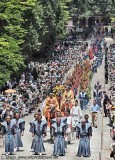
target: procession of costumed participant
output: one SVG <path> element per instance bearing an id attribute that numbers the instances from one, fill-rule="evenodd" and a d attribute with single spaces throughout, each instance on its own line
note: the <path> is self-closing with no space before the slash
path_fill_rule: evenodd
<path id="1" fill-rule="evenodd" d="M 66 111 L 71 109 L 73 106 L 71 102 L 67 99 L 66 99 L 65 103 L 62 104 L 61 109 L 61 110 L 64 115 L 65 117 L 66 115 Z"/>
<path id="2" fill-rule="evenodd" d="M 81 90 L 84 90 L 85 92 L 85 98 L 84 96 L 85 100 L 85 106 L 88 104 L 90 96 L 90 80 L 89 82 L 90 73 L 91 65 L 89 60 L 88 59 L 84 61 L 83 70 L 83 72 L 80 85 Z M 82 99 L 84 97 L 80 96 L 78 97 Z M 83 110 L 83 106 L 81 104 L 81 106 Z M 80 95 L 83 95 L 81 92 Z M 86 107 L 85 108 L 86 110 Z"/>
<path id="3" fill-rule="evenodd" d="M 72 86 L 68 85 L 65 90 L 62 96 L 61 107 L 65 102 L 67 99 L 73 106 L 75 104 L 74 95 L 73 90 L 72 92 L 71 87 Z"/>
<path id="4" fill-rule="evenodd" d="M 54 88 L 53 92 L 56 97 L 59 104 L 59 109 L 61 104 L 62 95 L 64 91 L 64 86 L 62 85 L 60 81 L 59 80 Z"/>
<path id="5" fill-rule="evenodd" d="M 89 57 L 91 60 L 95 57 L 94 56 L 92 48 L 90 48 L 89 53 Z"/>
<path id="6" fill-rule="evenodd" d="M 46 99 L 46 103 L 45 107 L 43 111 L 43 113 L 47 121 L 49 126 L 50 126 L 50 122 L 51 118 L 55 118 L 55 112 L 58 111 L 59 112 L 60 111 L 59 106 L 57 99 L 53 94 L 54 93 L 50 93 L 48 97 Z"/>
<path id="7" fill-rule="evenodd" d="M 80 65 L 76 65 L 76 68 L 72 76 L 72 90 L 74 91 L 75 99 L 78 91 L 78 89 L 81 79 L 82 73 L 82 69 Z"/>
<path id="8" fill-rule="evenodd" d="M 75 67 L 75 69 L 72 75 L 71 77 L 70 75 L 69 79 L 68 77 L 66 83 L 69 84 L 71 84 L 71 90 L 72 90 L 74 94 L 74 97 L 75 99 L 78 91 L 78 87 L 79 87 L 82 75 L 82 68 L 80 64 L 77 64 Z"/>
<path id="9" fill-rule="evenodd" d="M 91 75 L 91 72 L 92 74 L 91 69 L 91 64 L 90 60 L 87 60 L 86 63 L 86 69 L 85 69 L 87 73 L 86 80 L 85 84 L 86 83 L 85 85 L 89 87 L 86 88 L 87 96 L 88 94 L 87 99 L 87 104 L 89 100 L 89 99 L 91 96 L 91 90 L 90 81 L 91 77 L 90 79 Z"/>

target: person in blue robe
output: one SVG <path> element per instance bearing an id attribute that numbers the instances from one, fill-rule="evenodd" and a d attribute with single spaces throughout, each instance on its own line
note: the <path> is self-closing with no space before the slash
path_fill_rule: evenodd
<path id="1" fill-rule="evenodd" d="M 61 113 L 59 112 L 58 111 L 56 117 L 60 117 L 61 118 L 61 122 L 63 122 L 66 126 L 66 130 L 67 128 L 67 117 L 61 117 Z M 56 123 L 57 122 L 57 118 L 55 118 L 51 120 L 51 124 Z M 67 142 L 65 140 L 65 148 L 67 148 Z M 50 134 L 51 132 L 52 134 L 52 130 L 53 128 L 52 126 L 50 129 Z M 52 138 L 54 136 L 51 134 Z M 54 144 L 54 141 L 53 142 Z"/>
<path id="2" fill-rule="evenodd" d="M 97 89 L 101 89 L 101 86 L 98 80 L 97 82 L 94 86 L 95 91 Z"/>
<path id="3" fill-rule="evenodd" d="M 95 61 L 92 67 L 92 70 L 95 74 L 97 71 L 97 66 Z"/>
<path id="4" fill-rule="evenodd" d="M 77 155 L 79 157 L 83 156 L 84 157 L 89 157 L 91 156 L 90 147 L 90 138 L 92 135 L 91 129 L 91 125 L 90 123 L 86 123 L 86 121 L 84 120 L 80 123 L 81 122 L 77 123 L 76 128 L 76 138 L 80 139 L 79 140 L 79 143 Z"/>
<path id="5" fill-rule="evenodd" d="M 16 132 L 15 139 L 15 151 L 19 151 L 19 147 L 23 147 L 23 143 L 21 137 L 22 136 L 23 136 L 25 128 L 25 121 L 24 120 L 20 118 L 20 114 L 17 112 L 15 112 L 14 117 L 15 118 L 11 120 L 14 122 L 15 126 L 15 134 Z"/>
<path id="6" fill-rule="evenodd" d="M 33 121 L 33 125 L 31 129 L 30 130 L 31 134 L 32 132 L 32 137 L 35 139 L 33 148 L 36 156 L 37 154 L 42 155 L 42 152 L 46 152 L 45 151 L 43 140 L 44 141 L 43 139 L 46 135 L 47 126 L 47 122 L 44 120 L 42 120 L 42 116 L 40 115 L 39 114 L 37 120 Z"/>
<path id="7" fill-rule="evenodd" d="M 101 109 L 102 105 L 101 103 L 102 97 L 102 91 L 97 88 L 98 89 L 94 90 L 93 94 L 94 98 Z"/>
<path id="8" fill-rule="evenodd" d="M 33 130 L 34 125 L 34 121 L 37 121 L 38 119 L 38 113 L 35 113 L 34 116 L 34 118 L 32 122 L 30 122 L 30 128 L 29 132 L 32 132 Z M 31 149 L 34 149 L 36 141 L 34 136 L 33 138 L 32 141 Z"/>
<path id="9" fill-rule="evenodd" d="M 2 123 L 1 123 L 3 127 L 3 135 L 5 135 L 5 154 L 7 155 L 11 154 L 9 155 L 13 155 L 14 153 L 14 149 L 15 145 L 14 147 L 15 142 L 14 144 L 15 132 L 15 123 L 12 121 L 10 116 L 6 116 L 6 120 Z"/>
<path id="10" fill-rule="evenodd" d="M 89 115 L 87 114 L 85 114 L 84 117 L 86 124 L 89 124 L 90 126 L 89 130 L 92 137 L 92 132 L 93 132 L 92 128 L 92 124 L 89 120 Z"/>
<path id="11" fill-rule="evenodd" d="M 59 156 L 64 156 L 65 154 L 65 149 L 66 147 L 65 142 L 66 128 L 66 122 L 65 124 L 63 120 L 61 120 L 61 117 L 57 117 L 56 119 L 56 123 L 53 123 L 51 126 L 52 133 L 51 133 L 54 139 L 54 148 L 53 155 L 58 157 Z"/>
<path id="12" fill-rule="evenodd" d="M 87 95 L 84 91 L 83 89 L 82 93 L 81 91 L 79 95 L 80 103 L 81 110 L 86 110 L 87 100 Z"/>
<path id="13" fill-rule="evenodd" d="M 89 97 L 87 93 L 85 97 L 86 101 L 86 106 L 87 106 L 89 102 Z"/>

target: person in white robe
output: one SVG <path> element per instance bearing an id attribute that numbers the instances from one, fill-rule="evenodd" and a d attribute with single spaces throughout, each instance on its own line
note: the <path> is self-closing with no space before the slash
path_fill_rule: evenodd
<path id="1" fill-rule="evenodd" d="M 78 102 L 76 99 L 75 104 L 76 105 L 72 107 L 70 111 L 70 115 L 72 116 L 72 137 L 74 140 L 75 137 L 75 133 L 74 135 L 76 123 L 79 122 L 80 122 L 81 119 L 83 115 L 82 116 L 82 111 L 80 106 L 78 106 Z"/>
<path id="2" fill-rule="evenodd" d="M 70 116 L 70 111 L 69 108 L 66 112 L 67 120 L 67 131 L 66 129 L 67 138 L 66 140 L 68 145 L 69 144 L 71 143 L 72 135 L 71 136 L 72 130 L 72 116 Z"/>
<path id="3" fill-rule="evenodd" d="M 43 115 L 43 111 L 46 105 L 46 97 L 45 99 L 42 103 L 40 107 L 40 109 Z"/>

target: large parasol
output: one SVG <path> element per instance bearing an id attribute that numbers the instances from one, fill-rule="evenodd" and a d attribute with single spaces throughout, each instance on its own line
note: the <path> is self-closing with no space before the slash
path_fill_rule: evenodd
<path id="1" fill-rule="evenodd" d="M 8 89 L 4 91 L 6 92 L 4 93 L 15 93 L 17 91 L 13 89 Z"/>

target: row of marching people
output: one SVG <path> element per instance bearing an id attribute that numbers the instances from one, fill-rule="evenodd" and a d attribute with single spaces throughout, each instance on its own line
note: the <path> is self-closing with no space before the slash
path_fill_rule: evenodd
<path id="1" fill-rule="evenodd" d="M 7 155 L 11 154 L 9 155 L 13 155 L 14 153 L 14 151 L 19 151 L 19 148 L 22 147 L 23 147 L 23 142 L 22 144 L 21 136 L 25 135 L 24 134 L 25 126 L 25 119 L 24 121 L 21 117 L 20 119 L 20 114 L 17 112 L 15 112 L 14 115 L 13 119 L 10 115 L 7 115 L 5 121 L 1 123 L 0 121 L 0 135 L 3 136 L 5 135 L 5 154 Z"/>
<path id="2" fill-rule="evenodd" d="M 59 96 L 57 96 L 53 93 L 49 93 L 49 96 L 47 96 L 44 102 L 42 107 L 43 109 L 43 113 L 47 120 L 48 120 L 48 119 L 51 115 L 50 113 L 54 111 L 54 110 L 59 111 L 64 115 L 65 110 L 67 109 L 71 109 L 75 104 L 75 95 L 72 89 L 71 90 L 71 85 L 63 86 L 63 88 L 61 91 L 60 87 L 62 87 L 61 83 L 60 85 L 56 86 L 58 87 L 57 91 L 60 95 L 60 99 L 59 101 Z M 80 106 L 81 110 L 86 110 L 86 107 L 89 101 L 88 98 L 87 92 L 85 90 L 81 90 L 81 92 L 79 94 Z"/>
<path id="3" fill-rule="evenodd" d="M 43 110 L 43 114 L 45 117 L 48 123 L 48 124 L 50 128 L 51 120 L 52 119 L 56 117 L 56 113 L 59 112 L 61 113 L 61 116 L 65 116 L 65 113 L 66 109 L 71 109 L 75 104 L 74 94 L 73 91 L 72 91 L 70 86 L 67 86 L 65 90 L 62 92 L 61 93 L 61 97 L 60 106 L 59 103 L 57 96 L 56 97 L 53 93 L 49 93 L 49 95 L 46 99 L 44 104 L 43 105 L 45 106 L 42 106 Z"/>
<path id="4" fill-rule="evenodd" d="M 78 108 L 78 103 L 79 102 L 75 101 L 75 96 L 72 90 L 70 85 L 66 85 L 65 89 L 65 91 L 63 87 L 63 92 L 61 92 L 61 97 L 60 104 L 59 106 L 59 102 L 56 96 L 54 95 L 56 94 L 50 93 L 48 97 L 46 98 L 45 103 L 44 102 L 42 107 L 43 111 L 43 114 L 46 119 L 46 120 L 48 123 L 49 128 L 51 128 L 51 125 L 52 119 L 56 118 L 57 111 L 62 117 L 66 117 L 67 116 L 66 113 L 67 109 L 68 111 L 69 109 L 72 116 L 72 120 L 73 118 L 76 125 L 76 121 L 79 121 L 82 116 L 82 110 L 85 109 L 86 109 L 86 105 L 88 104 L 87 97 L 87 95 L 84 90 L 81 91 L 79 95 L 80 102 L 80 106 Z M 60 85 L 57 86 L 56 90 L 61 91 L 62 87 L 61 83 Z M 53 139 L 52 140 L 52 135 L 50 138 L 50 143 L 52 143 Z M 74 126 L 74 123 L 73 124 Z M 51 136 L 51 133 L 50 134 Z"/>
<path id="5" fill-rule="evenodd" d="M 65 114 L 66 114 L 66 117 L 62 117 L 60 112 L 58 112 L 57 111 L 56 116 L 53 120 L 52 118 L 50 129 L 50 133 L 52 137 L 54 145 L 53 152 L 53 156 L 64 156 L 67 148 L 67 144 L 69 144 L 71 143 L 72 135 L 72 127 L 74 130 L 75 135 L 72 136 L 74 136 L 79 139 L 80 139 L 77 155 L 77 156 L 82 157 L 80 156 L 88 157 L 91 155 L 90 150 L 90 138 L 92 135 L 92 128 L 91 124 L 88 120 L 89 116 L 87 115 L 84 116 L 84 120 L 78 121 L 80 120 L 75 119 L 75 122 L 72 121 L 72 116 L 75 116 L 75 113 L 71 114 L 73 113 L 68 109 Z M 35 118 L 33 122 L 31 123 L 30 132 L 32 133 L 32 137 L 33 137 L 31 149 L 33 149 L 35 153 L 35 155 L 42 155 L 43 152 L 45 152 L 44 141 L 44 137 L 48 136 L 47 135 L 47 122 L 41 114 L 40 109 L 36 115 L 35 113 Z M 73 125 L 74 122 L 74 127 Z M 76 102 L 77 104 L 77 101 Z M 76 107 L 77 109 L 77 106 Z M 77 118 L 77 115 L 76 116 Z M 81 117 L 80 118 L 81 120 Z"/>
<path id="6" fill-rule="evenodd" d="M 79 144 L 77 156 L 80 156 L 89 157 L 91 153 L 90 152 L 90 138 L 92 135 L 92 128 L 91 124 L 88 120 L 89 116 L 85 115 L 83 120 L 81 120 L 82 116 L 82 112 L 81 111 L 77 104 L 79 102 L 75 102 L 76 106 L 72 108 L 72 110 L 67 109 L 65 115 L 66 113 L 66 117 L 62 117 L 60 112 L 56 112 L 56 116 L 51 122 L 50 131 L 52 138 L 54 142 L 54 146 L 53 155 L 56 156 L 63 156 L 65 155 L 65 151 L 67 147 L 68 146 L 66 145 L 71 143 L 72 136 L 74 138 L 80 139 Z M 3 136 L 4 134 L 5 136 L 5 154 L 8 155 L 13 155 L 15 151 L 19 151 L 20 147 L 23 147 L 23 144 L 21 138 L 24 134 L 25 126 L 25 121 L 21 118 L 20 117 L 20 113 L 16 112 L 14 117 L 12 120 L 10 116 L 7 116 L 5 121 L 2 124 L 1 122 L 2 128 L 1 132 Z M 43 117 L 40 110 L 38 110 L 38 112 L 34 115 L 34 119 L 33 120 L 30 124 L 30 130 L 29 130 L 32 134 L 33 140 L 32 138 L 32 142 L 31 149 L 33 149 L 36 155 L 42 155 L 43 152 L 45 152 L 44 141 L 44 139 L 47 135 L 47 126 L 48 128 L 47 122 L 44 116 Z M 72 134 L 72 130 L 74 134 L 73 136 Z M 79 113 L 81 112 L 81 116 Z"/>
<path id="7" fill-rule="evenodd" d="M 95 100 L 96 100 L 98 105 L 99 105 L 100 109 L 102 106 L 102 102 L 101 102 L 103 97 L 103 93 L 101 89 L 101 85 L 99 81 L 97 81 L 97 82 L 94 86 L 93 96 Z"/>

